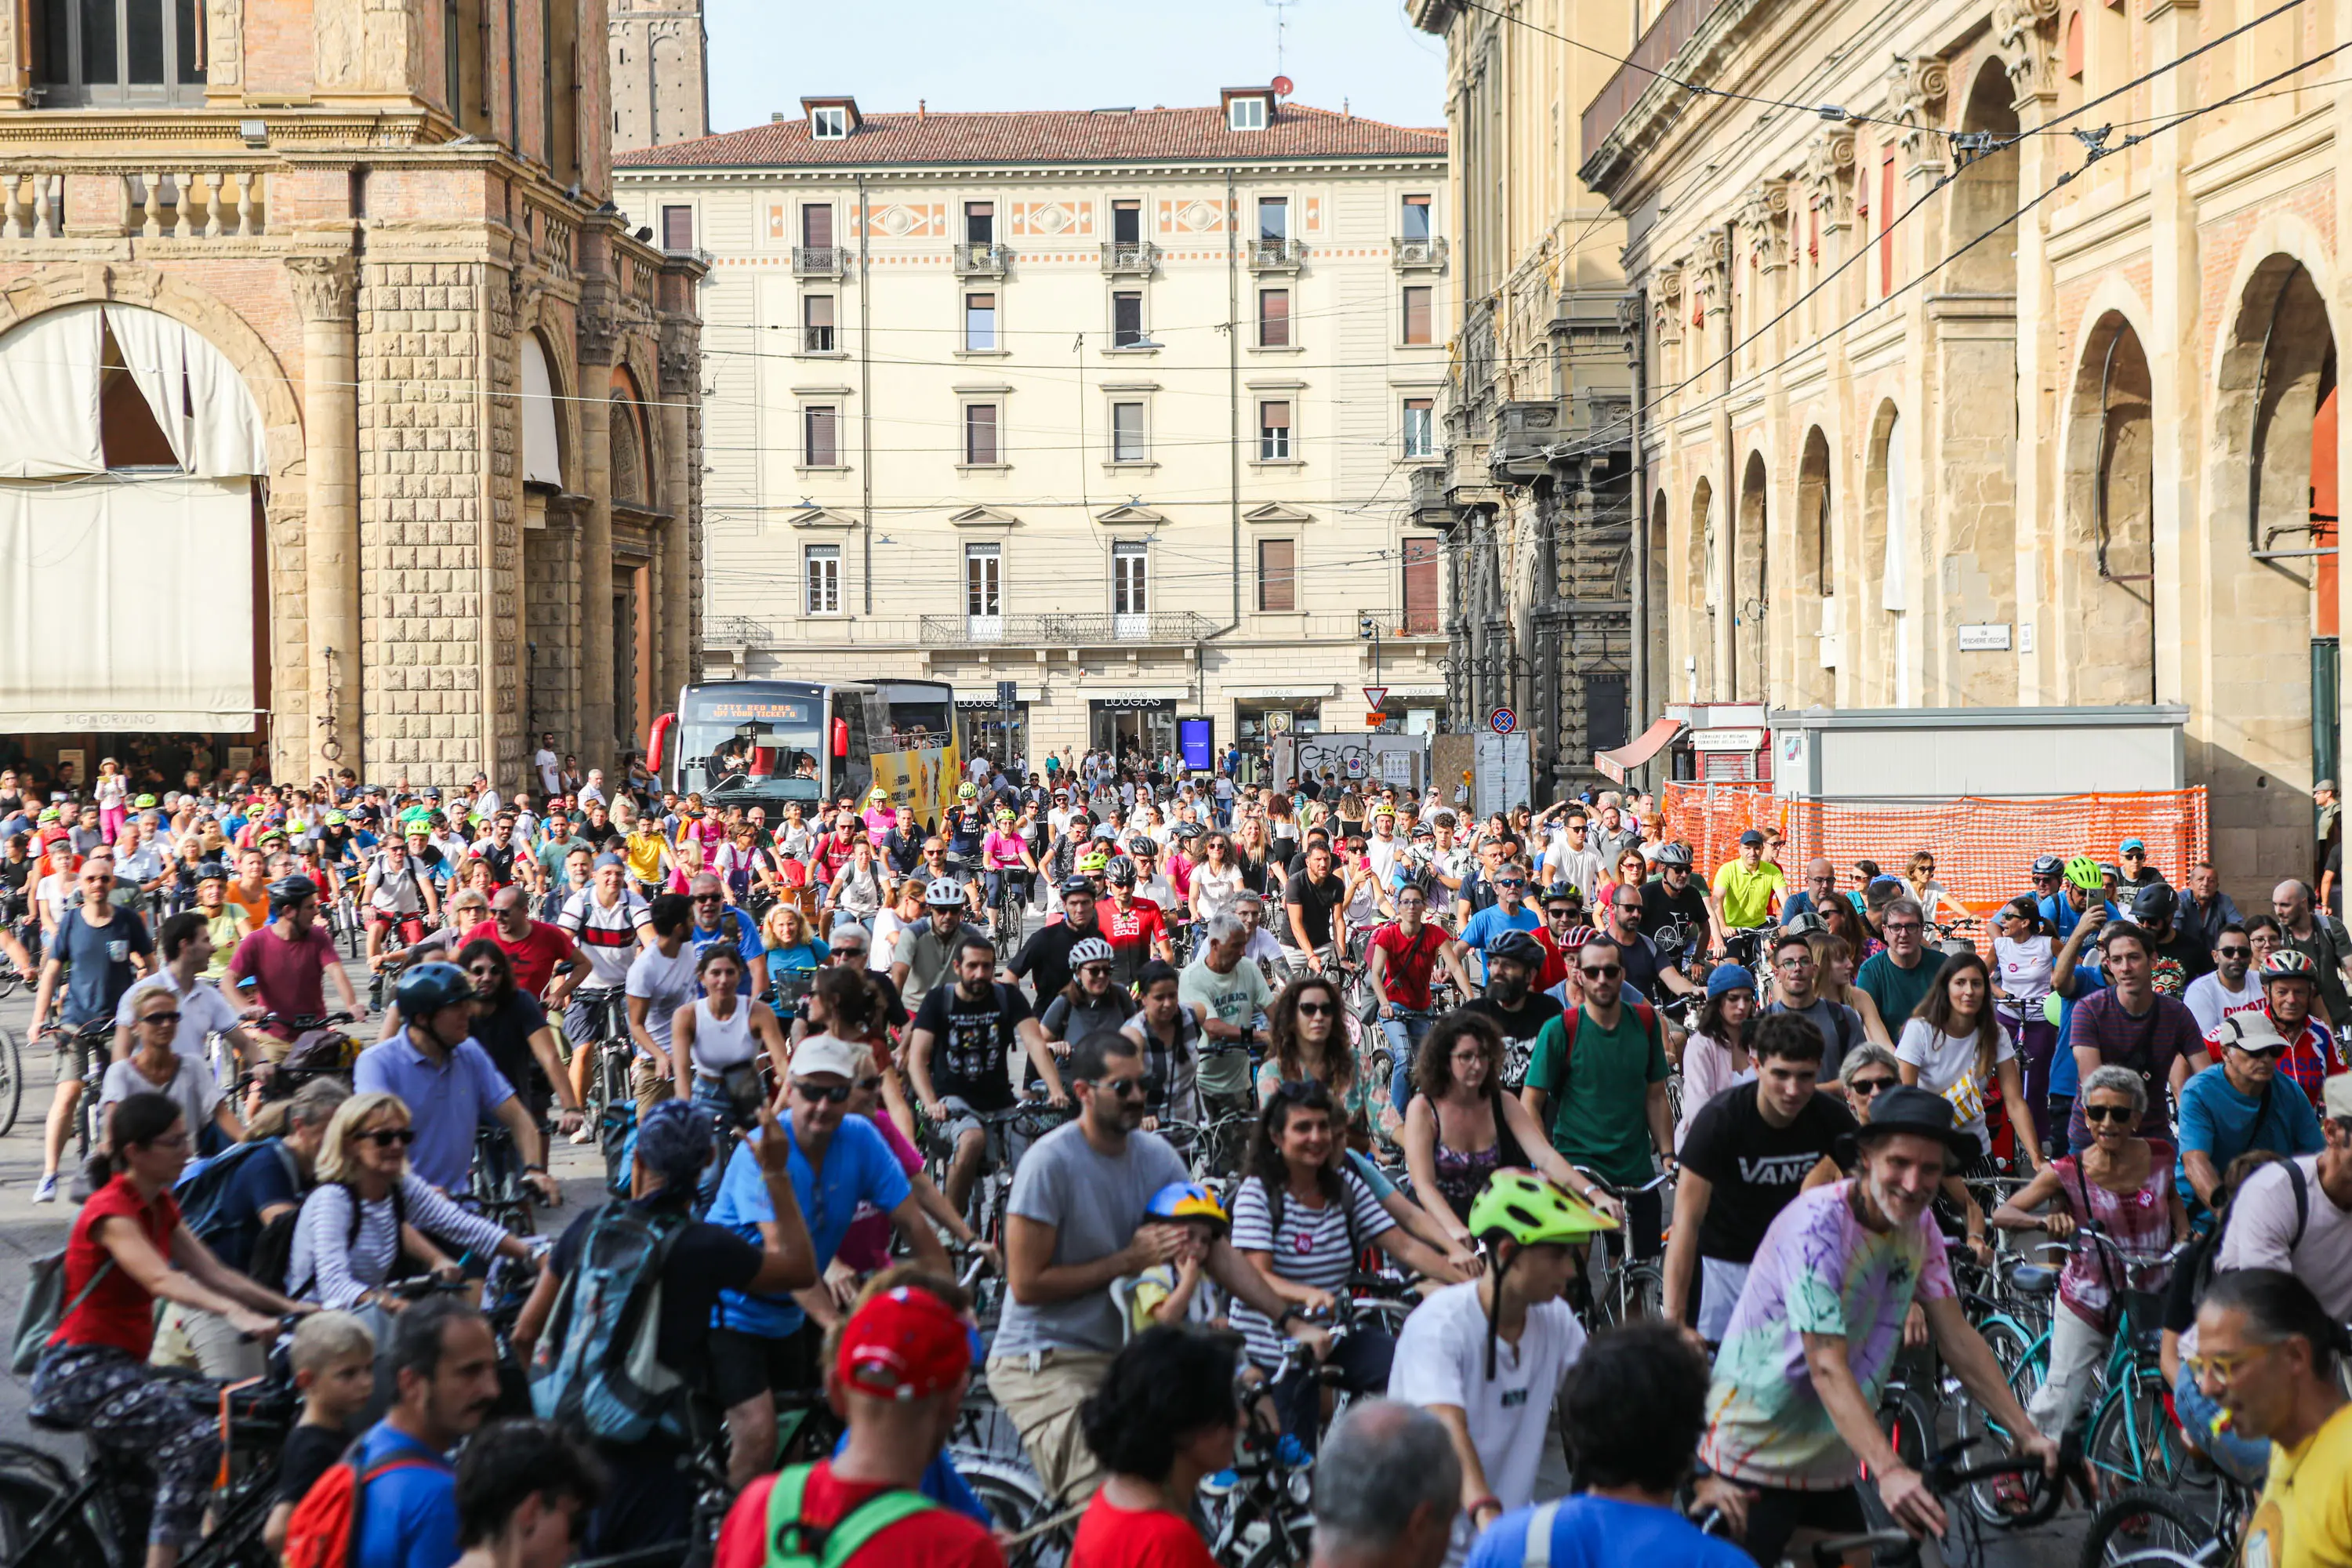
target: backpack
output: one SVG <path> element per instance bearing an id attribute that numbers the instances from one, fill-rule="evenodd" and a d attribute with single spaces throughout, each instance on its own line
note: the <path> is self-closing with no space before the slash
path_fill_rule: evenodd
<path id="1" fill-rule="evenodd" d="M 276 1280 L 282 1280 L 289 1287 L 286 1293 L 298 1298 L 316 1284 L 316 1258 L 310 1276 L 298 1282 L 286 1279 L 285 1269 L 290 1268 L 292 1236 L 300 1213 L 299 1205 L 291 1215 L 280 1215 L 257 1237 L 248 1269 L 250 1276 L 276 1289 L 272 1277 L 260 1272 L 266 1261 L 280 1258 L 279 1247 L 284 1248 Z M 402 1278 L 400 1237 L 405 1223 L 404 1185 L 395 1183 L 391 1188 L 395 1250 L 387 1279 Z M 344 1247 L 347 1252 L 355 1244 L 363 1220 L 362 1206 L 356 1190 L 344 1184 L 351 1204 Z"/>
<path id="2" fill-rule="evenodd" d="M 1562 1076 L 1559 1091 L 1550 1096 L 1555 1100 L 1564 1100 L 1567 1084 L 1567 1073 L 1572 1063 L 1574 1045 L 1584 1008 L 1580 1005 L 1571 1009 L 1564 1009 L 1562 1021 L 1564 1029 Z M 1647 1003 L 1629 1000 L 1623 1004 L 1641 1023 L 1646 1038 L 1664 1048 L 1655 1009 Z"/>
<path id="3" fill-rule="evenodd" d="M 439 1468 L 433 1459 L 412 1454 L 388 1459 L 362 1473 L 358 1463 L 366 1439 L 362 1435 L 312 1484 L 291 1515 L 282 1552 L 283 1568 L 353 1568 L 358 1562 L 366 1487 L 381 1476 L 404 1468 Z"/>
<path id="4" fill-rule="evenodd" d="M 625 1444 L 642 1441 L 659 1428 L 679 1435 L 680 1377 L 658 1360 L 657 1344 L 664 1272 L 672 1247 L 689 1222 L 684 1212 L 618 1202 L 607 1205 L 591 1224 L 578 1262 L 558 1293 L 548 1332 L 540 1340 L 530 1372 L 531 1400 L 539 1418 L 560 1422 L 594 1439 Z"/>
<path id="5" fill-rule="evenodd" d="M 870 1496 L 829 1527 L 821 1529 L 803 1522 L 802 1510 L 806 1484 L 814 1465 L 797 1465 L 778 1472 L 769 1498 L 766 1520 L 766 1568 L 844 1568 L 877 1533 L 904 1520 L 937 1509 L 940 1505 L 919 1492 L 894 1488 Z"/>
<path id="6" fill-rule="evenodd" d="M 296 1159 L 281 1140 L 273 1138 L 235 1145 L 218 1155 L 192 1162 L 173 1187 L 173 1198 L 181 1209 L 183 1220 L 195 1236 L 209 1245 L 233 1226 L 223 1207 L 230 1181 L 247 1161 L 268 1150 L 275 1152 L 298 1194 L 303 1186 Z"/>

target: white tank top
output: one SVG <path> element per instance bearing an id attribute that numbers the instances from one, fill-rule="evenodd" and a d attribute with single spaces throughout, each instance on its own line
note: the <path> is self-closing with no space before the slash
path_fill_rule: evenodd
<path id="1" fill-rule="evenodd" d="M 722 1020 L 713 1016 L 708 998 L 698 999 L 695 1005 L 695 1035 L 692 1050 L 693 1066 L 698 1072 L 714 1075 L 753 1059 L 758 1047 L 750 1026 L 750 1005 L 743 997 L 737 997 L 731 1017 Z"/>

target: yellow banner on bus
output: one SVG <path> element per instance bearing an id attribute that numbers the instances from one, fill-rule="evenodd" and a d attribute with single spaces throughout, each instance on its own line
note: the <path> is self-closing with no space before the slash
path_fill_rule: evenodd
<path id="1" fill-rule="evenodd" d="M 944 746 L 876 753 L 871 758 L 874 786 L 887 793 L 892 805 L 908 805 L 927 831 L 935 831 L 955 804 L 962 774 L 958 746 L 952 742 Z"/>

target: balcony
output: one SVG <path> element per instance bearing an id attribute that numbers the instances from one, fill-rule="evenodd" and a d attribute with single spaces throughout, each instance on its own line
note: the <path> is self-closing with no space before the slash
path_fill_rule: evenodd
<path id="1" fill-rule="evenodd" d="M 1668 71 L 1671 61 L 1724 0 L 1668 0 L 1628 57 L 1580 114 L 1580 145 L 1590 171 L 1602 146 L 1643 91 Z"/>
<path id="2" fill-rule="evenodd" d="M 1149 241 L 1104 243 L 1100 247 L 1102 272 L 1109 276 L 1149 276 L 1156 269 L 1160 247 Z"/>
<path id="3" fill-rule="evenodd" d="M 1002 278 L 1006 275 L 1013 254 L 1005 246 L 994 244 L 961 243 L 954 247 L 954 270 L 959 278 Z"/>
<path id="4" fill-rule="evenodd" d="M 838 279 L 844 277 L 849 267 L 849 253 L 845 247 L 831 246 L 822 247 L 796 246 L 793 248 L 793 268 L 795 277 Z"/>
<path id="5" fill-rule="evenodd" d="M 1305 252 L 1305 246 L 1297 239 L 1261 237 L 1249 243 L 1246 264 L 1253 272 L 1297 272 L 1301 267 Z"/>
<path id="6" fill-rule="evenodd" d="M 1496 476 L 1507 481 L 1527 482 L 1543 476 L 1547 470 L 1544 450 L 1560 438 L 1560 405 L 1554 402 L 1514 402 L 1503 404 L 1499 412 L 1499 429 L 1489 452 L 1489 463 Z"/>
<path id="7" fill-rule="evenodd" d="M 0 238 L 43 240 L 100 236 L 185 240 L 257 236 L 268 232 L 268 174 L 262 165 L 246 164 L 192 170 L 184 165 L 92 164 L 77 161 L 69 165 L 0 165 Z"/>
<path id="8" fill-rule="evenodd" d="M 1195 612 L 1164 611 L 1141 615 L 1070 614 L 972 616 L 924 616 L 920 619 L 919 642 L 925 647 L 1008 646 L 1036 647 L 1123 647 L 1185 644 L 1201 640 L 1217 628 L 1218 623 Z"/>
<path id="9" fill-rule="evenodd" d="M 1398 237 L 1392 239 L 1392 264 L 1398 271 L 1444 269 L 1448 255 L 1448 241 L 1443 237 L 1414 238 Z"/>

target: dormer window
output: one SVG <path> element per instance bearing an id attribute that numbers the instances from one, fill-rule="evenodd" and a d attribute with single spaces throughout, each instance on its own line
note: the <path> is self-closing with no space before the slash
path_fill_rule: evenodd
<path id="1" fill-rule="evenodd" d="M 1234 96 L 1227 101 L 1228 129 L 1236 132 L 1264 131 L 1267 123 L 1268 100 L 1263 96 Z"/>
<path id="2" fill-rule="evenodd" d="M 847 132 L 847 110 L 839 106 L 815 108 L 811 113 L 812 138 L 819 140 L 832 140 L 845 139 Z"/>

